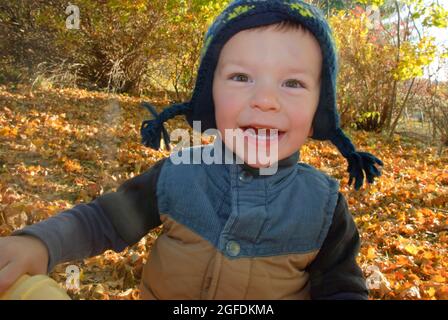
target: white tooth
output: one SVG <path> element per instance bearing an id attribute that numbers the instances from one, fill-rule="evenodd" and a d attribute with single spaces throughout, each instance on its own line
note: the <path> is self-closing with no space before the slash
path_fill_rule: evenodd
<path id="1" fill-rule="evenodd" d="M 274 140 L 278 138 L 278 131 L 274 129 L 269 130 L 269 135 L 267 129 L 263 129 L 263 128 L 255 130 L 253 128 L 249 128 L 244 131 L 244 135 L 249 136 L 255 138 L 259 140 L 265 140 L 263 141 L 270 140 Z"/>
<path id="2" fill-rule="evenodd" d="M 247 129 L 244 132 L 245 135 L 250 136 L 254 138 L 256 138 L 257 135 L 256 135 L 255 131 L 251 128 Z"/>
<path id="3" fill-rule="evenodd" d="M 267 130 L 265 129 L 258 129 L 258 134 L 259 138 L 260 136 L 262 137 L 266 137 L 267 133 Z"/>

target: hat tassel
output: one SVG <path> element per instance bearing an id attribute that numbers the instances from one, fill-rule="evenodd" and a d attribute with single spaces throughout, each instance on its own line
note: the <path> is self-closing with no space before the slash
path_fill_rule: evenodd
<path id="1" fill-rule="evenodd" d="M 154 107 L 150 104 L 146 102 L 143 102 L 142 105 L 144 107 L 153 115 L 154 119 L 148 120 L 143 121 L 141 128 L 142 143 L 147 147 L 157 150 L 160 148 L 160 141 L 162 137 L 167 150 L 170 150 L 170 140 L 169 135 L 167 131 L 163 125 L 164 122 L 176 116 L 176 115 L 185 114 L 189 111 L 189 104 L 187 103 L 175 104 L 166 109 L 158 115 Z"/>
<path id="2" fill-rule="evenodd" d="M 349 174 L 349 186 L 351 186 L 354 179 L 355 183 L 354 185 L 356 190 L 360 189 L 364 182 L 364 177 L 366 177 L 369 184 L 373 183 L 375 178 L 381 176 L 381 172 L 377 168 L 375 164 L 383 166 L 383 162 L 381 160 L 369 153 L 357 151 L 349 139 L 339 127 L 336 133 L 331 140 L 331 141 L 348 161 L 348 167 L 347 171 Z"/>

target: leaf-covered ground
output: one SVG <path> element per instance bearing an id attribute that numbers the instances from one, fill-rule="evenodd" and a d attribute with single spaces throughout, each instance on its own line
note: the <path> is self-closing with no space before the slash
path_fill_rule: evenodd
<path id="1" fill-rule="evenodd" d="M 31 91 L 27 88 L 13 89 L 0 86 L 0 236 L 7 236 L 14 230 L 49 217 L 82 202 L 88 202 L 105 192 L 114 191 L 123 181 L 143 172 L 156 161 L 167 156 L 169 152 L 156 152 L 141 146 L 139 132 L 141 121 L 151 116 L 139 105 L 141 99 L 75 89 L 51 89 Z M 420 145 L 416 142 L 400 140 L 398 135 L 389 143 L 377 133 L 349 132 L 358 148 L 375 154 L 384 161 L 383 175 L 379 181 L 357 192 L 347 186 L 346 162 L 333 146 L 326 142 L 311 141 L 302 149 L 301 160 L 318 168 L 340 180 L 341 188 L 349 203 L 351 211 L 359 228 L 362 241 L 359 263 L 372 286 L 371 299 L 448 299 L 448 219 L 448 156 L 446 152 L 439 157 L 434 149 Z M 108 251 L 102 255 L 81 261 L 61 264 L 50 275 L 64 286 L 66 278 L 65 269 L 69 264 L 77 264 L 82 271 L 80 291 L 68 291 L 73 299 L 136 299 L 139 295 L 138 287 L 143 264 L 160 229 L 156 229 L 135 245 L 119 253 Z M 168 122 L 168 131 L 180 127 L 187 128 L 186 122 L 180 117 Z M 153 97 L 152 102 L 159 106 L 169 103 Z"/>

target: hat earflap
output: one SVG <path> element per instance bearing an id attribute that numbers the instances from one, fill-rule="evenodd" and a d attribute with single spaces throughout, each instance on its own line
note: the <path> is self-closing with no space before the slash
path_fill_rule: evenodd
<path id="1" fill-rule="evenodd" d="M 381 172 L 375 167 L 374 163 L 383 166 L 383 162 L 371 154 L 366 152 L 361 152 L 357 151 L 352 143 L 342 130 L 341 128 L 338 128 L 335 133 L 329 140 L 337 147 L 340 152 L 348 161 L 348 167 L 347 172 L 349 172 L 349 187 L 355 179 L 355 189 L 359 190 L 363 184 L 364 180 L 364 172 L 367 179 L 368 183 L 373 183 L 375 177 L 381 176 Z"/>
<path id="2" fill-rule="evenodd" d="M 175 117 L 175 116 L 189 113 L 191 109 L 189 103 L 174 104 L 167 108 L 162 112 L 158 114 L 155 108 L 150 104 L 144 101 L 141 105 L 149 111 L 153 115 L 154 119 L 148 120 L 143 121 L 140 132 L 142 137 L 142 144 L 155 150 L 158 150 L 160 147 L 160 141 L 163 134 L 163 139 L 167 150 L 170 150 L 170 140 L 169 135 L 167 131 L 163 125 L 163 123 L 170 119 Z"/>

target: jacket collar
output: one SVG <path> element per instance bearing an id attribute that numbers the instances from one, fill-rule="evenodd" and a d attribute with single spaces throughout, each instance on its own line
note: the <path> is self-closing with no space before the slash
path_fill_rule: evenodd
<path id="1" fill-rule="evenodd" d="M 281 171 L 287 170 L 296 165 L 299 159 L 299 151 L 297 151 L 287 158 L 281 160 L 277 162 L 278 171 L 279 170 L 283 170 Z M 260 170 L 261 169 L 252 167 L 245 163 L 241 164 L 238 165 L 244 170 L 249 172 L 255 176 L 260 176 Z"/>
<path id="2" fill-rule="evenodd" d="M 256 177 L 262 177 L 277 176 L 277 178 L 280 178 L 291 173 L 296 167 L 298 161 L 300 157 L 300 150 L 299 150 L 288 157 L 277 162 L 277 171 L 271 175 L 266 175 L 260 174 L 260 169 L 252 167 L 246 163 L 238 156 L 234 152 L 227 148 L 225 144 L 219 136 L 217 136 L 214 143 L 214 148 L 221 148 L 223 163 L 226 158 L 228 162 L 232 166 L 237 166 L 239 171 L 245 171 L 251 174 Z M 276 180 L 275 178 L 272 179 Z"/>

